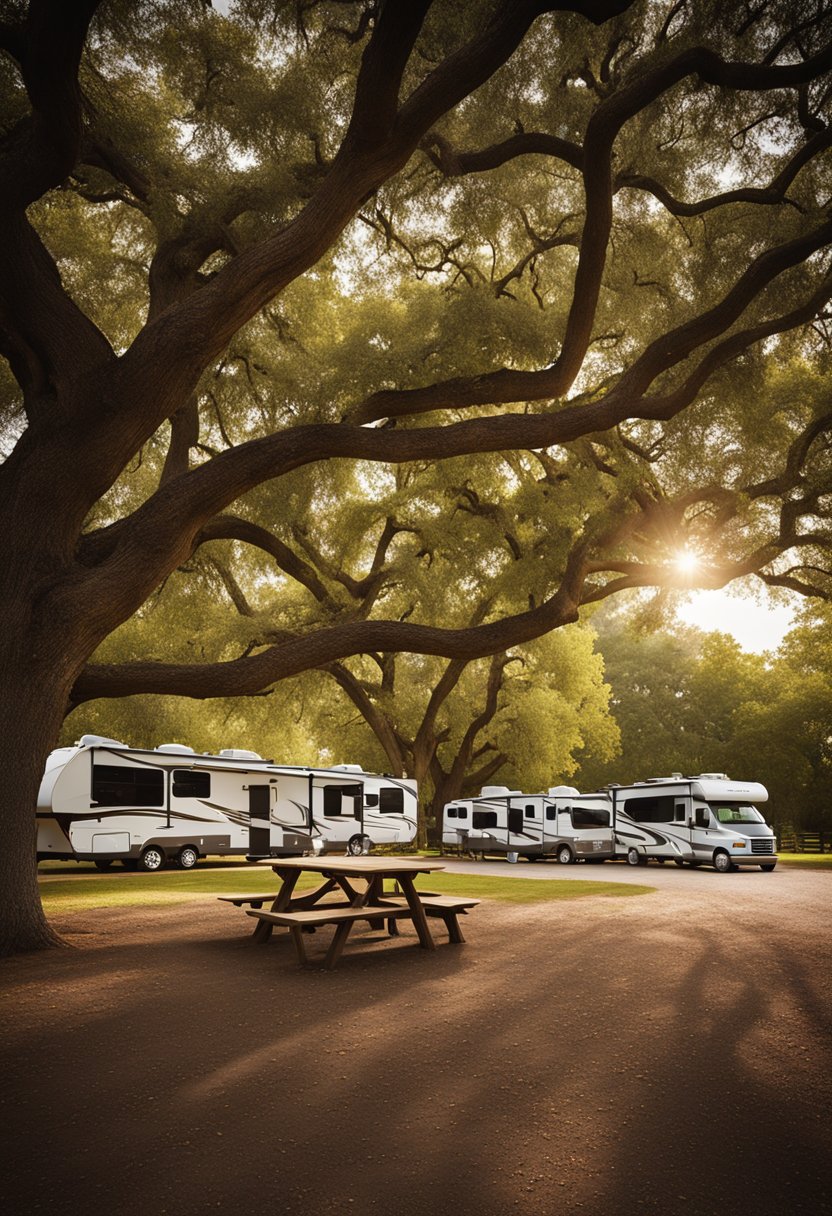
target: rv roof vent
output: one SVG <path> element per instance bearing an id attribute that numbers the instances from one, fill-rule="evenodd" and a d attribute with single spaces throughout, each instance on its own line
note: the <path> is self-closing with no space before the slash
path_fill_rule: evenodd
<path id="1" fill-rule="evenodd" d="M 715 780 L 729 780 L 727 774 L 721 773 L 700 773 L 700 778 Z"/>
<path id="2" fill-rule="evenodd" d="M 485 786 L 481 788 L 481 797 L 494 797 L 509 796 L 511 792 L 508 787 L 497 785 L 492 786 Z"/>
<path id="3" fill-rule="evenodd" d="M 186 745 L 175 743 L 159 745 L 155 750 L 158 752 L 169 754 L 183 754 L 192 755 L 196 754 L 193 748 Z"/>
<path id="4" fill-rule="evenodd" d="M 106 746 L 126 748 L 128 745 L 113 739 L 93 734 L 85 734 L 79 740 L 77 746 L 86 747 Z"/>
<path id="5" fill-rule="evenodd" d="M 260 760 L 263 758 L 256 752 L 244 749 L 223 749 L 217 754 L 221 757 L 237 760 Z"/>
<path id="6" fill-rule="evenodd" d="M 571 797 L 578 796 L 579 792 L 575 787 L 564 785 L 558 785 L 560 786 L 550 787 L 547 794 L 551 797 Z"/>
<path id="7" fill-rule="evenodd" d="M 682 773 L 678 772 L 673 772 L 670 776 L 674 779 L 682 779 L 683 775 Z"/>
<path id="8" fill-rule="evenodd" d="M 354 764 L 339 764 L 331 766 L 334 771 L 352 772 L 361 772 L 363 771 L 360 765 Z"/>

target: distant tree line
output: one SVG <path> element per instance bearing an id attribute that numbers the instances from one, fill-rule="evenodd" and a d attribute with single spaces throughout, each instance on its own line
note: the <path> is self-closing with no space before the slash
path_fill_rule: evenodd
<path id="1" fill-rule="evenodd" d="M 610 710 L 620 731 L 620 752 L 614 759 L 582 758 L 576 780 L 587 790 L 611 782 L 623 783 L 674 773 L 724 772 L 733 778 L 761 781 L 770 793 L 765 817 L 779 830 L 828 831 L 832 828 L 832 628 L 832 616 L 826 608 L 808 607 L 774 654 L 748 653 L 728 634 L 681 627 L 645 633 L 632 616 L 619 615 L 598 622 L 598 646 L 605 659 L 605 678 L 611 687 Z"/>

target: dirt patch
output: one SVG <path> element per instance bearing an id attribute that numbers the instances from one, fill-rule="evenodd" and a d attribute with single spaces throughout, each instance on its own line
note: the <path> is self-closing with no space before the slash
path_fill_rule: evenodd
<path id="1" fill-rule="evenodd" d="M 118 1214 L 236 1212 L 474 1213 L 689 1214 L 696 1216 L 814 1214 L 830 1201 L 827 1171 L 832 1065 L 828 928 L 820 915 L 810 924 L 797 909 L 828 907 L 829 878 L 811 875 L 818 893 L 780 902 L 776 916 L 738 904 L 725 887 L 694 916 L 687 894 L 526 907 L 483 902 L 465 922 L 467 944 L 421 952 L 410 929 L 398 941 L 374 933 L 372 946 L 349 945 L 336 972 L 298 968 L 288 935 L 252 946 L 249 917 L 215 901 L 144 910 L 110 909 L 66 918 L 60 926 L 73 948 L 10 960 L 2 966 L 3 1106 L 7 1201 L 15 1213 L 87 1213 L 100 1206 Z"/>

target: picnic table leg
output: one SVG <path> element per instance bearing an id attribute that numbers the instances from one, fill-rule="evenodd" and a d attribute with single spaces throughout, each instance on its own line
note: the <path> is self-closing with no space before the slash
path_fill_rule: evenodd
<path id="1" fill-rule="evenodd" d="M 258 920 L 252 935 L 252 942 L 264 943 L 270 939 L 272 932 L 274 926 L 270 923 L 263 920 Z"/>
<path id="2" fill-rule="evenodd" d="M 297 952 L 299 963 L 304 966 L 307 962 L 307 958 L 302 930 L 297 926 L 291 926 L 290 931 Z"/>
<path id="3" fill-rule="evenodd" d="M 444 918 L 445 924 L 449 934 L 449 941 L 454 944 L 461 944 L 466 941 L 460 927 L 457 912 L 449 909 L 445 913 Z"/>
<path id="4" fill-rule="evenodd" d="M 324 960 L 324 967 L 328 969 L 334 968 L 342 952 L 343 948 L 352 928 L 353 921 L 343 921 L 337 925 L 334 936 L 331 943 Z"/>
<path id="5" fill-rule="evenodd" d="M 431 933 L 424 910 L 416 890 L 413 877 L 408 874 L 401 874 L 398 879 L 410 909 L 414 925 L 419 938 L 420 944 L 423 948 L 431 950 L 435 949 L 436 945 Z"/>
<path id="6" fill-rule="evenodd" d="M 282 884 L 271 906 L 270 911 L 286 911 L 291 900 L 291 895 L 300 876 L 299 872 L 291 870 L 281 870 L 275 866 L 275 871 L 282 880 Z M 252 936 L 253 941 L 261 944 L 270 940 L 274 926 L 269 922 L 259 919 Z"/>

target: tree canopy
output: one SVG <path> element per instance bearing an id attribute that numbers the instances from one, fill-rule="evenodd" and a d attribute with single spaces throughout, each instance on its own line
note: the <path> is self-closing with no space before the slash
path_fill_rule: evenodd
<path id="1" fill-rule="evenodd" d="M 708 0 L 473 0 L 233 0 L 221 9 L 201 0 L 1 0 L 0 351 L 4 357 L 0 522 L 9 592 L 2 609 L 7 839 L 1 861 L 6 948 L 49 940 L 32 892 L 31 807 L 43 763 L 67 708 L 96 698 L 155 693 L 204 698 L 255 693 L 286 677 L 355 657 L 405 651 L 463 662 L 509 652 L 578 619 L 581 608 L 626 587 L 680 583 L 720 586 L 743 574 L 825 598 L 829 593 L 829 297 L 832 8 L 821 0 L 771 0 L 727 6 Z M 162 643 L 114 663 L 106 640 L 174 579 L 203 571 L 208 563 L 229 594 L 228 649 L 166 651 Z M 675 563 L 683 551 L 700 555 L 687 575 Z M 469 563 L 479 588 L 465 612 Z"/>

